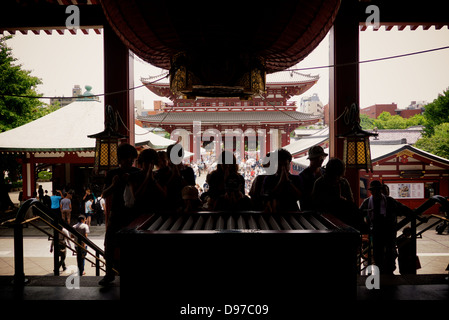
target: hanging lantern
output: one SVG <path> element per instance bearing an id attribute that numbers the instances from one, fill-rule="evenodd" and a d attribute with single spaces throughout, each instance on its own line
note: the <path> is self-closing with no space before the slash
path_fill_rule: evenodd
<path id="1" fill-rule="evenodd" d="M 362 130 L 360 123 L 359 110 L 356 104 L 353 104 L 348 115 L 344 118 L 347 123 L 353 123 L 352 130 L 342 135 L 338 135 L 339 138 L 344 138 L 343 155 L 344 159 L 343 160 L 347 168 L 364 169 L 368 172 L 372 172 L 372 166 L 369 137 L 378 135 L 377 133 L 373 133 Z"/>
<path id="2" fill-rule="evenodd" d="M 118 162 L 117 150 L 118 148 L 119 140 L 126 138 L 127 137 L 115 131 L 113 128 L 116 127 L 116 120 L 114 116 L 113 111 L 111 106 L 107 106 L 105 120 L 105 130 L 99 133 L 87 136 L 90 138 L 95 138 L 96 140 L 95 150 L 94 173 L 96 175 L 103 175 L 110 170 L 118 167 L 119 163 Z"/>

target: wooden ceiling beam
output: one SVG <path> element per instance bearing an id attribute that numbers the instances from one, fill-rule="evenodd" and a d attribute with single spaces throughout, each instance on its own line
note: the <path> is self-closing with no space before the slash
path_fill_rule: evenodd
<path id="1" fill-rule="evenodd" d="M 0 10 L 0 33 L 7 31 L 10 33 L 15 30 L 23 33 L 27 30 L 32 30 L 34 34 L 40 30 L 51 30 L 66 29 L 66 21 L 69 16 L 65 11 L 67 6 L 57 4 L 35 5 L 19 6 L 21 5 L 12 5 L 9 1 L 4 4 L 2 2 L 2 10 Z M 80 13 L 80 29 L 97 29 L 96 33 L 99 34 L 99 29 L 103 28 L 105 19 L 101 5 L 79 5 Z"/>

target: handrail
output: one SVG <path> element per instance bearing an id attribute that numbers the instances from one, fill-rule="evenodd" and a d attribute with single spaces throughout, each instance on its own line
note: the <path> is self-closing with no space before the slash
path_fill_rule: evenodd
<path id="1" fill-rule="evenodd" d="M 430 198 L 425 202 L 422 204 L 417 208 L 413 210 L 409 209 L 414 214 L 406 216 L 397 226 L 397 230 L 399 230 L 409 222 L 413 219 L 414 216 L 422 215 L 423 213 L 429 209 L 434 205 L 438 203 L 444 208 L 444 211 L 449 213 L 449 201 L 444 197 L 440 195 L 435 195 Z"/>
<path id="2" fill-rule="evenodd" d="M 410 222 L 412 231 L 412 240 L 413 240 L 415 255 L 416 253 L 416 238 L 426 231 L 428 230 L 439 222 L 434 223 L 417 233 L 416 227 L 429 220 L 420 216 L 434 205 L 438 203 L 443 207 L 443 211 L 449 214 L 449 202 L 447 198 L 443 196 L 439 195 L 434 195 L 425 202 L 418 207 L 413 210 L 405 206 L 404 207 L 409 210 L 409 214 L 406 215 L 404 219 L 399 222 L 396 229 L 398 231 Z M 368 240 L 369 244 L 365 249 L 360 252 L 359 257 L 363 258 L 364 254 L 368 253 L 368 257 L 367 260 L 371 260 L 371 242 L 372 241 Z M 359 261 L 358 264 L 362 267 L 363 262 Z M 395 239 L 399 239 L 404 236 L 400 235 Z M 419 221 L 418 225 L 416 222 L 417 218 Z M 438 216 L 432 215 L 430 217 L 436 217 Z M 363 271 L 366 267 L 359 270 Z"/>
<path id="3" fill-rule="evenodd" d="M 50 238 L 54 238 L 54 235 L 51 234 L 45 230 L 41 228 L 35 224 L 34 223 L 35 220 L 40 220 L 55 230 L 65 238 L 72 242 L 75 246 L 77 246 L 81 248 L 83 248 L 80 244 L 70 237 L 67 237 L 61 230 L 57 229 L 52 225 L 40 217 L 36 217 L 24 221 L 23 223 L 29 223 L 39 230 L 45 234 Z M 105 261 L 95 255 L 91 252 L 87 250 L 87 253 L 94 257 L 96 259 L 104 265 L 106 264 Z M 87 258 L 85 258 L 86 260 L 90 262 L 93 267 L 96 263 Z M 67 247 L 67 249 L 68 249 L 74 253 L 76 253 L 76 250 L 71 248 L 72 247 Z M 105 268 L 99 267 L 102 271 L 106 272 Z"/>
<path id="4" fill-rule="evenodd" d="M 38 218 L 56 231 L 65 238 L 72 242 L 73 242 L 74 245 L 80 247 L 80 248 L 84 248 L 83 246 L 76 241 L 70 237 L 67 237 L 62 231 L 62 230 L 56 228 L 48 222 L 43 219 L 40 217 L 38 217 Z M 87 249 L 87 253 L 91 255 L 100 262 L 102 262 L 104 265 L 105 263 L 106 262 L 89 251 Z M 54 237 L 44 230 L 41 231 L 45 233 L 50 237 Z M 38 227 L 31 222 L 30 223 L 35 227 L 38 229 L 40 228 Z M 93 263 L 93 262 L 86 258 L 89 262 Z M 73 251 L 75 251 L 73 249 L 69 248 L 70 249 Z M 100 249 L 99 249 L 100 251 L 102 250 Z"/>
<path id="5" fill-rule="evenodd" d="M 54 230 L 53 236 L 54 244 L 54 274 L 59 276 L 59 234 L 63 232 L 60 231 L 64 228 L 77 238 L 77 241 L 69 238 L 69 240 L 74 242 L 75 245 L 79 246 L 82 242 L 88 245 L 89 248 L 95 251 L 95 255 L 87 250 L 85 250 L 95 258 L 96 275 L 99 276 L 100 269 L 104 271 L 105 270 L 99 266 L 101 262 L 104 266 L 106 262 L 99 257 L 101 256 L 105 257 L 105 252 L 89 239 L 81 234 L 66 222 L 56 217 L 52 211 L 46 206 L 35 198 L 32 198 L 25 201 L 19 209 L 15 219 L 9 221 L 14 227 L 14 250 L 15 268 L 14 283 L 21 284 L 25 284 L 27 281 L 24 274 L 23 239 L 23 224 L 29 222 L 36 226 L 31 222 L 35 219 L 26 219 L 30 209 L 32 209 L 33 215 L 36 216 Z M 50 236 L 47 232 L 43 232 L 49 236 Z M 90 262 L 94 264 L 92 261 L 86 258 Z M 44 230 L 37 228 L 42 231 Z"/>
<path id="6" fill-rule="evenodd" d="M 69 225 L 66 221 L 58 219 L 58 218 L 53 216 L 53 212 L 46 206 L 38 200 L 34 198 L 26 200 L 22 206 L 19 210 L 16 218 L 19 223 L 25 218 L 26 212 L 21 212 L 21 208 L 26 205 L 29 200 L 30 202 L 27 211 L 30 207 L 34 207 L 37 210 L 33 210 L 33 214 L 39 216 L 44 220 L 48 221 L 48 220 L 52 221 L 55 226 L 59 224 L 66 229 L 73 235 L 80 239 L 84 242 L 95 251 L 100 252 L 104 257 L 104 251 L 100 248 L 94 243 L 90 240 L 79 233 L 76 229 Z"/>

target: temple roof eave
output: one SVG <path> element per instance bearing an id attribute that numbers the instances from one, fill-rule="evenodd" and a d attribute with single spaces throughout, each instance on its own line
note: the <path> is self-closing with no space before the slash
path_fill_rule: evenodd
<path id="1" fill-rule="evenodd" d="M 218 122 L 214 121 L 201 121 L 200 124 L 203 128 L 214 127 L 214 128 L 221 127 L 243 127 L 248 128 L 255 127 L 260 128 L 268 126 L 269 127 L 284 127 L 286 126 L 295 128 L 304 125 L 309 125 L 317 123 L 322 118 L 315 118 L 311 119 L 303 120 L 279 121 L 271 121 L 267 120 L 253 121 L 249 122 L 247 121 L 243 122 L 231 121 L 222 121 Z M 182 122 L 176 121 L 178 122 L 166 121 L 162 122 L 158 121 L 144 120 L 140 120 L 144 123 L 149 125 L 156 126 L 164 128 L 172 127 L 181 128 L 188 128 L 194 125 L 192 121 Z"/>
<path id="2" fill-rule="evenodd" d="M 271 88 L 286 87 L 298 87 L 296 95 L 301 95 L 315 85 L 321 76 L 317 75 L 304 74 L 291 70 L 286 70 L 280 72 L 272 73 L 267 75 L 266 84 L 267 90 L 270 86 Z M 158 76 L 153 76 L 146 78 L 141 77 L 141 82 L 153 93 L 161 97 L 166 97 L 172 99 L 176 98 L 170 90 L 170 84 L 166 80 L 168 77 L 168 71 Z"/>

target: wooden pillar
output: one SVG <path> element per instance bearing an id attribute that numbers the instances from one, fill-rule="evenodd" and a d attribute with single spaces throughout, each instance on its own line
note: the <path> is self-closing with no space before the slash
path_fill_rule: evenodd
<path id="1" fill-rule="evenodd" d="M 103 31 L 104 51 L 104 89 L 106 94 L 104 98 L 105 106 L 110 105 L 117 111 L 121 119 L 118 119 L 119 124 L 118 131 L 128 137 L 125 141 L 133 145 L 135 142 L 135 135 L 134 96 L 134 90 L 128 90 L 134 87 L 133 55 L 107 23 L 105 23 Z M 107 93 L 119 92 L 121 93 L 109 94 Z"/>
<path id="2" fill-rule="evenodd" d="M 266 131 L 265 136 L 265 147 L 264 156 L 269 152 L 271 152 L 271 140 L 272 136 L 271 133 L 271 129 L 266 127 L 265 128 Z"/>
<path id="3" fill-rule="evenodd" d="M 346 107 L 350 107 L 352 103 L 356 103 L 359 107 L 359 65 L 355 63 L 359 61 L 359 32 L 358 9 L 358 1 L 354 0 L 344 0 L 342 3 L 333 26 L 330 32 L 330 65 L 352 64 L 330 68 L 329 109 L 330 116 L 329 127 L 330 157 L 335 157 L 343 160 L 343 139 L 336 136 L 347 132 L 352 128 L 352 123 L 346 124 L 344 117 L 340 117 L 345 111 Z M 345 175 L 349 182 L 357 205 L 359 203 L 360 194 L 359 189 L 359 170 L 353 169 L 347 169 Z"/>
<path id="4" fill-rule="evenodd" d="M 33 193 L 37 190 L 36 189 L 35 164 L 33 155 L 27 152 L 26 155 L 23 159 L 22 166 L 22 179 L 23 183 L 22 196 L 22 201 L 26 200 L 33 197 Z"/>
<path id="5" fill-rule="evenodd" d="M 240 142 L 239 143 L 240 148 L 239 149 L 240 154 L 240 158 L 242 162 L 245 161 L 245 136 L 243 132 L 243 130 L 241 136 L 237 135 L 236 140 L 239 139 Z"/>

